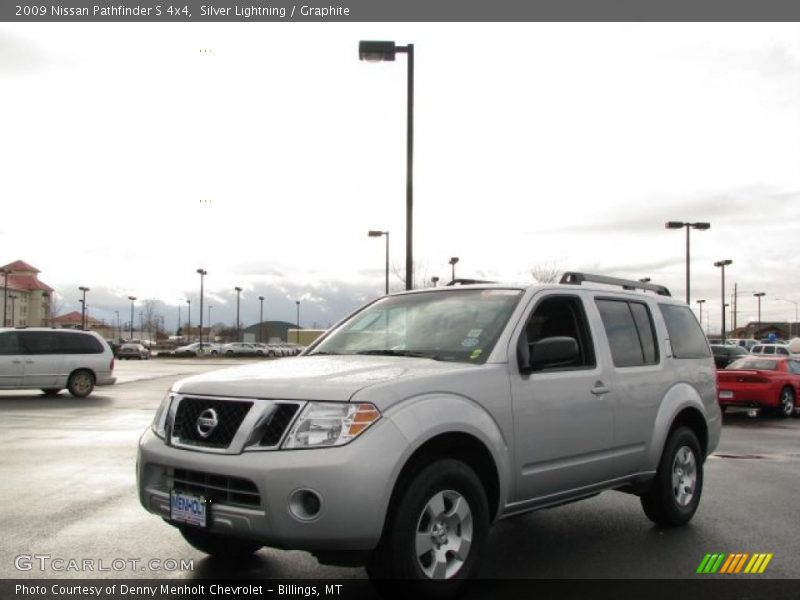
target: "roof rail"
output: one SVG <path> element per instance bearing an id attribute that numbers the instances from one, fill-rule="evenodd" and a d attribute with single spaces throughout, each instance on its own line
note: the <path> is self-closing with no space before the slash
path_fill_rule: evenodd
<path id="1" fill-rule="evenodd" d="M 565 272 L 560 281 L 561 284 L 567 284 L 580 285 L 585 282 L 597 283 L 621 287 L 627 290 L 632 290 L 639 289 L 653 292 L 659 295 L 666 296 L 671 296 L 669 289 L 664 286 L 645 282 L 577 272 Z"/>
<path id="2" fill-rule="evenodd" d="M 466 279 L 460 278 L 462 279 L 455 279 L 446 284 L 446 286 L 464 285 L 479 284 L 488 284 L 497 283 L 496 281 L 492 281 L 472 279 Z"/>

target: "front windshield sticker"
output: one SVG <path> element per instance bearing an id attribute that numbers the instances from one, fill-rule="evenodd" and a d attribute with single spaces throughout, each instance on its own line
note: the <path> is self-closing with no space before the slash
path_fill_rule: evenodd
<path id="1" fill-rule="evenodd" d="M 475 348 L 470 355 L 470 359 L 474 360 L 478 358 L 482 353 L 482 349 L 480 348 Z"/>
<path id="2" fill-rule="evenodd" d="M 476 346 L 479 342 L 480 341 L 476 338 L 472 337 L 468 337 L 462 341 L 461 345 L 466 348 L 470 348 Z"/>
<path id="3" fill-rule="evenodd" d="M 467 333 L 466 337 L 469 338 L 477 338 L 481 335 L 482 329 L 472 329 Z"/>

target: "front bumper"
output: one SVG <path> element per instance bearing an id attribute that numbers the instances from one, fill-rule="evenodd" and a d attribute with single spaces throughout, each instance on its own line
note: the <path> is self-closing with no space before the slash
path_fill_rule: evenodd
<path id="1" fill-rule="evenodd" d="M 140 439 L 137 466 L 137 478 L 140 501 L 146 510 L 169 519 L 171 474 L 177 469 L 249 480 L 259 491 L 257 506 L 242 506 L 220 502 L 212 504 L 210 532 L 258 540 L 266 545 L 280 548 L 310 550 L 371 550 L 377 545 L 383 529 L 384 519 L 395 480 L 399 472 L 398 458 L 405 453 L 407 441 L 390 420 L 384 418 L 351 443 L 341 447 L 303 450 L 252 451 L 234 455 L 214 454 L 170 447 L 148 429 Z M 289 497 L 299 489 L 311 489 L 322 498 L 320 513 L 313 520 L 300 520 L 289 511 Z"/>

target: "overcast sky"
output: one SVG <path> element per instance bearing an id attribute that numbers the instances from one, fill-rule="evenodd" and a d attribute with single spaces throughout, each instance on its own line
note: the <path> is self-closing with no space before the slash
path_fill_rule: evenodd
<path id="1" fill-rule="evenodd" d="M 720 276 L 712 262 L 732 258 L 726 279 L 741 289 L 739 324 L 756 318 L 754 291 L 765 291 L 762 319 L 794 319 L 795 306 L 776 298 L 800 301 L 800 25 L 790 24 L 178 24 L 0 24 L 0 109 L 4 117 L 0 137 L 0 264 L 21 258 L 42 270 L 41 278 L 63 295 L 63 311 L 78 309 L 78 285 L 91 287 L 87 301 L 92 316 L 110 318 L 114 310 L 129 311 L 128 295 L 163 300 L 168 326 L 174 326 L 179 301 L 191 297 L 195 323 L 200 267 L 204 267 L 214 322 L 235 320 L 234 286 L 243 286 L 242 319 L 247 325 L 258 320 L 258 294 L 266 295 L 265 318 L 295 321 L 295 299 L 300 298 L 302 326 L 326 326 L 383 290 L 384 241 L 366 237 L 369 228 L 391 231 L 391 263 L 404 270 L 406 62 L 368 64 L 357 60 L 358 39 L 389 39 L 416 45 L 415 160 L 415 248 L 419 276 L 449 278 L 449 256 L 460 256 L 457 275 L 526 282 L 537 264 L 634 278 L 649 277 L 684 297 L 684 232 L 663 229 L 666 220 L 711 221 L 712 230 L 692 235 L 692 301 L 706 297 L 711 329 L 720 327 Z"/>

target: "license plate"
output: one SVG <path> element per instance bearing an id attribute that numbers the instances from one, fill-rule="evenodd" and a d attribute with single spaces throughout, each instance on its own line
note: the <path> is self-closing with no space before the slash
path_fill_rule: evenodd
<path id="1" fill-rule="evenodd" d="M 189 524 L 200 527 L 207 527 L 209 503 L 206 498 L 172 490 L 170 496 L 170 518 L 172 521 Z"/>
<path id="2" fill-rule="evenodd" d="M 731 399 L 735 396 L 734 395 L 733 391 L 725 390 L 721 390 L 719 393 L 719 398 L 726 399 Z"/>

